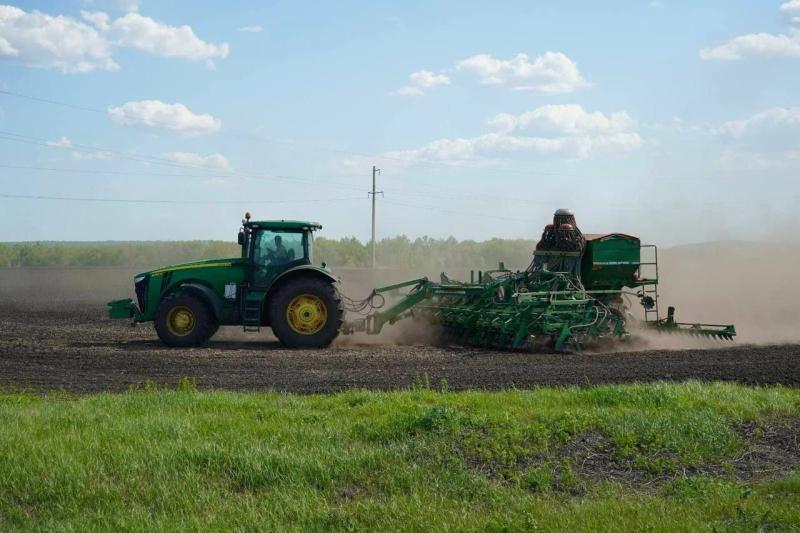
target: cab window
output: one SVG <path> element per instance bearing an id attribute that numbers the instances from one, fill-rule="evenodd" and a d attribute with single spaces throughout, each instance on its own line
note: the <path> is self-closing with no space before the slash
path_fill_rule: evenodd
<path id="1" fill-rule="evenodd" d="M 256 286 L 267 286 L 273 277 L 294 261 L 304 259 L 304 238 L 302 232 L 279 232 L 262 230 L 257 233 L 253 246 L 253 280 Z"/>
<path id="2" fill-rule="evenodd" d="M 257 265 L 266 266 L 275 266 L 285 264 L 304 257 L 303 246 L 303 237 L 302 233 L 283 232 L 276 232 L 263 230 L 258 233 L 254 248 L 254 261 Z"/>

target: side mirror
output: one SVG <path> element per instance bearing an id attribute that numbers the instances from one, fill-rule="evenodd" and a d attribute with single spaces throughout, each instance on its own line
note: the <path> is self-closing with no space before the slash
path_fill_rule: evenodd
<path id="1" fill-rule="evenodd" d="M 238 234 L 238 244 L 240 245 L 244 245 L 245 243 L 245 233 L 242 231 L 241 230 Z"/>

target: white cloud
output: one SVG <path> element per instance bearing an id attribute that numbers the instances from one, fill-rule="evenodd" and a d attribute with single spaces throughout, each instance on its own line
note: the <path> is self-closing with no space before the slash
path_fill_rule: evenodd
<path id="1" fill-rule="evenodd" d="M 791 0 L 781 5 L 780 11 L 788 15 L 800 15 L 800 0 Z M 792 16 L 789 23 L 796 25 L 800 25 L 800 16 Z"/>
<path id="2" fill-rule="evenodd" d="M 633 130 L 633 122 L 627 113 L 619 112 L 606 115 L 600 112 L 587 112 L 578 104 L 564 104 L 562 105 L 547 105 L 516 116 L 505 114 L 498 115 L 489 121 L 491 125 L 501 125 L 504 132 L 521 131 L 546 135 L 603 135 L 627 132 Z"/>
<path id="3" fill-rule="evenodd" d="M 263 30 L 262 26 L 258 25 L 254 25 L 252 26 L 248 26 L 240 27 L 237 31 L 245 33 L 258 33 L 263 31 Z"/>
<path id="4" fill-rule="evenodd" d="M 70 139 L 65 136 L 61 136 L 60 138 L 54 140 L 50 140 L 45 143 L 49 146 L 64 148 L 68 148 L 72 147 L 72 143 Z"/>
<path id="5" fill-rule="evenodd" d="M 786 108 L 780 107 L 776 107 L 755 114 L 750 118 L 726 122 L 717 129 L 716 133 L 738 138 L 743 136 L 757 127 L 762 126 L 800 126 L 800 107 Z"/>
<path id="6" fill-rule="evenodd" d="M 450 78 L 444 74 L 436 74 L 427 70 L 420 70 L 409 75 L 410 83 L 394 92 L 402 96 L 420 96 L 424 94 L 424 89 L 428 89 L 439 86 L 450 84 Z"/>
<path id="7" fill-rule="evenodd" d="M 700 49 L 699 56 L 705 60 L 736 60 L 752 56 L 779 57 L 796 58 L 800 57 L 800 28 L 789 28 L 788 33 L 773 34 L 764 32 L 747 34 L 736 37 L 718 46 Z M 780 5 L 780 11 L 786 14 L 800 13 L 800 0 L 790 0 Z M 792 17 L 791 23 L 800 25 L 800 17 Z"/>
<path id="8" fill-rule="evenodd" d="M 800 57 L 800 30 L 790 29 L 788 34 L 781 34 L 757 33 L 739 36 L 719 46 L 711 48 L 705 48 L 700 51 L 700 57 L 705 60 L 736 60 L 749 56 L 788 57 Z"/>
<path id="9" fill-rule="evenodd" d="M 103 12 L 91 12 L 83 10 L 81 12 L 81 17 L 88 22 L 95 26 L 99 30 L 104 31 L 108 30 L 110 18 L 109 15 Z"/>
<path id="10" fill-rule="evenodd" d="M 780 11 L 784 13 L 800 13 L 800 0 L 791 0 L 784 3 L 780 6 Z"/>
<path id="11" fill-rule="evenodd" d="M 95 28 L 69 17 L 47 15 L 37 11 L 27 12 L 14 6 L 0 5 L 0 56 L 33 67 L 58 69 L 66 73 L 84 73 L 96 69 L 115 70 L 119 67 L 112 58 L 113 46 Z"/>
<path id="12" fill-rule="evenodd" d="M 112 154 L 110 152 L 90 150 L 82 148 L 75 148 L 71 140 L 67 136 L 62 136 L 57 139 L 45 142 L 48 146 L 66 149 L 69 149 L 73 158 L 77 160 L 101 160 L 110 159 Z"/>
<path id="13" fill-rule="evenodd" d="M 219 153 L 215 153 L 207 155 L 203 155 L 192 152 L 171 152 L 163 154 L 163 158 L 185 165 L 220 170 L 227 170 L 231 167 L 226 157 Z"/>
<path id="14" fill-rule="evenodd" d="M 34 67 L 58 69 L 66 73 L 84 73 L 96 70 L 116 71 L 119 67 L 112 56 L 118 48 L 135 48 L 161 57 L 179 58 L 195 61 L 228 57 L 229 50 L 228 43 L 215 44 L 206 42 L 198 38 L 189 26 L 170 26 L 133 12 L 127 14 L 112 21 L 106 13 L 81 11 L 83 21 L 63 15 L 53 16 L 36 11 L 27 12 L 14 6 L 0 5 L 0 57 Z"/>
<path id="15" fill-rule="evenodd" d="M 487 86 L 508 87 L 516 90 L 533 91 L 548 94 L 556 94 L 569 93 L 588 85 L 580 73 L 577 64 L 566 55 L 559 52 L 546 52 L 532 60 L 523 52 L 510 59 L 498 59 L 488 54 L 478 54 L 457 63 L 457 70 L 478 75 L 483 85 Z"/>
<path id="16" fill-rule="evenodd" d="M 221 121 L 208 113 L 195 113 L 189 110 L 185 105 L 178 103 L 167 103 L 156 100 L 144 100 L 127 102 L 121 106 L 117 107 L 109 106 L 108 113 L 115 122 L 125 125 L 137 126 L 139 125 L 158 128 L 162 128 L 188 135 L 199 135 L 213 133 L 221 129 Z"/>
<path id="17" fill-rule="evenodd" d="M 205 42 L 197 37 L 190 26 L 170 26 L 141 15 L 137 13 L 129 13 L 111 22 L 108 29 L 108 36 L 120 46 L 138 49 L 158 56 L 187 59 L 191 61 L 208 60 L 227 57 L 230 46 L 226 43 L 217 44 Z"/>
<path id="18" fill-rule="evenodd" d="M 581 75 L 576 63 L 563 53 L 557 52 L 546 52 L 532 60 L 523 52 L 507 60 L 495 58 L 489 54 L 478 54 L 458 62 L 454 69 L 448 69 L 443 72 L 455 71 L 478 76 L 483 86 L 504 87 L 521 91 L 530 91 L 548 94 L 558 94 L 569 93 L 588 85 Z M 421 96 L 426 89 L 451 83 L 450 77 L 444 73 L 436 74 L 427 70 L 420 70 L 409 75 L 410 83 L 392 93 L 405 96 Z"/>
<path id="19" fill-rule="evenodd" d="M 780 169 L 799 168 L 800 145 L 797 140 L 800 129 L 800 107 L 774 107 L 758 112 L 747 118 L 725 122 L 712 131 L 723 148 L 719 160 L 721 166 L 732 169 Z"/>
<path id="20" fill-rule="evenodd" d="M 428 88 L 450 84 L 450 79 L 445 74 L 434 74 L 433 72 L 426 70 L 421 70 L 411 74 L 409 77 L 414 85 L 421 88 Z"/>
<path id="21" fill-rule="evenodd" d="M 7 56 L 14 57 L 19 55 L 19 50 L 15 49 L 7 40 L 0 36 L 0 56 Z"/>
<path id="22" fill-rule="evenodd" d="M 488 124 L 497 131 L 473 137 L 438 139 L 419 149 L 395 151 L 384 154 L 386 158 L 402 161 L 410 164 L 427 161 L 446 161 L 460 163 L 492 158 L 502 153 L 527 153 L 543 155 L 555 155 L 571 158 L 586 159 L 598 151 L 629 151 L 640 147 L 643 142 L 627 113 L 621 112 L 608 115 L 598 112 L 588 112 L 578 105 L 548 105 L 520 115 L 501 114 L 492 118 Z"/>

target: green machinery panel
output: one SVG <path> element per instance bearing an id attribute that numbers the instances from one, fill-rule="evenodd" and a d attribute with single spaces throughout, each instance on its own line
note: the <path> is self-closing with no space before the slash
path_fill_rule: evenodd
<path id="1" fill-rule="evenodd" d="M 603 235 L 587 235 L 586 247 L 581 264 L 581 280 L 585 288 L 589 290 L 618 290 L 625 286 L 632 287 L 638 285 L 636 276 L 641 260 L 641 247 L 640 240 L 636 237 L 618 233 Z"/>

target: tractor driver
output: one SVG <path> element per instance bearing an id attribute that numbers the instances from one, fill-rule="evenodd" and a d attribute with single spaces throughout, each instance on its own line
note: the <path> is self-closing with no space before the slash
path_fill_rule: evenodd
<path id="1" fill-rule="evenodd" d="M 274 238 L 275 246 L 275 250 L 269 250 L 267 254 L 268 260 L 273 264 L 280 264 L 288 262 L 292 260 L 294 255 L 293 250 L 287 251 L 283 244 L 281 235 L 276 235 Z"/>

